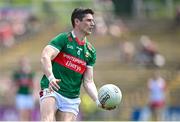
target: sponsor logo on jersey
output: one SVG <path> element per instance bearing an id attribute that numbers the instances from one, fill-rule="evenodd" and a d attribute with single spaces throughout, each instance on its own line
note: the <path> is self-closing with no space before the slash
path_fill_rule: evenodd
<path id="1" fill-rule="evenodd" d="M 68 44 L 67 43 L 67 48 L 72 49 L 73 49 L 73 46 Z"/>
<path id="2" fill-rule="evenodd" d="M 63 52 L 60 52 L 53 61 L 65 67 L 81 74 L 83 74 L 86 68 L 86 62 L 78 58 L 71 55 L 67 54 Z"/>

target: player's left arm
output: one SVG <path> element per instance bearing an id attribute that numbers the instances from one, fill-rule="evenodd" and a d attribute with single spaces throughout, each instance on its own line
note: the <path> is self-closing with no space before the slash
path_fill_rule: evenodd
<path id="1" fill-rule="evenodd" d="M 107 110 L 111 110 L 111 108 L 105 108 L 104 105 L 101 104 L 98 99 L 98 94 L 96 86 L 94 82 L 93 73 L 93 65 L 95 64 L 96 58 L 96 51 L 94 47 L 89 43 L 87 44 L 87 48 L 90 54 L 91 58 L 89 61 L 85 72 L 84 71 L 83 79 L 84 83 L 83 81 L 83 85 L 85 89 L 85 90 L 92 99 L 95 103 L 96 101 L 96 104 L 97 106 Z"/>
<path id="2" fill-rule="evenodd" d="M 109 108 L 103 107 L 105 106 L 101 104 L 98 99 L 98 94 L 96 86 L 93 79 L 93 68 L 92 66 L 88 66 L 83 76 L 83 81 L 84 79 L 83 85 L 85 89 L 85 90 L 88 94 L 92 99 L 93 99 L 94 103 L 95 101 L 97 106 L 106 110 L 111 110 L 115 108 L 116 107 Z"/>
<path id="3" fill-rule="evenodd" d="M 92 66 L 88 66 L 86 69 L 85 73 L 84 71 L 83 79 L 84 83 L 83 81 L 83 85 L 85 89 L 85 90 L 88 94 L 93 100 L 93 101 L 98 102 L 98 94 L 96 86 L 93 79 L 93 67 Z"/>

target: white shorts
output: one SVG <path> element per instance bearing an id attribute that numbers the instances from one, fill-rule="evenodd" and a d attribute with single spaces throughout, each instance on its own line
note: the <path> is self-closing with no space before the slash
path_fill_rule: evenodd
<path id="1" fill-rule="evenodd" d="M 34 100 L 32 95 L 25 95 L 17 94 L 16 97 L 16 105 L 17 109 L 21 109 L 19 110 L 24 109 L 33 109 L 34 107 Z"/>
<path id="2" fill-rule="evenodd" d="M 56 92 L 55 91 L 51 92 L 50 93 L 49 89 L 44 89 L 42 94 L 41 95 L 40 100 L 41 102 L 44 98 L 49 97 L 54 97 L 56 100 L 56 108 L 63 112 L 70 112 L 76 115 L 76 117 L 79 112 L 79 106 L 81 102 L 81 100 L 82 99 L 78 98 L 73 99 L 67 98 Z"/>

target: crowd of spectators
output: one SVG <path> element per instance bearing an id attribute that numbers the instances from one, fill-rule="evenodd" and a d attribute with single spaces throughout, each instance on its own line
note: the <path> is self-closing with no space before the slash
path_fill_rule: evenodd
<path id="1" fill-rule="evenodd" d="M 133 64 L 131 63 L 134 63 L 138 65 L 150 67 L 163 67 L 165 64 L 165 57 L 161 54 L 159 49 L 157 45 L 154 40 L 153 40 L 147 35 L 141 35 L 138 41 L 134 42 L 133 42 L 126 40 L 122 42 L 120 42 L 120 58 L 121 62 Z"/>
<path id="2" fill-rule="evenodd" d="M 27 9 L 18 9 L 7 8 L 3 9 L 0 9 L 0 47 L 1 49 L 8 48 L 12 47 L 19 39 L 21 37 L 33 31 L 37 31 L 39 26 L 39 21 L 36 16 L 35 16 Z"/>

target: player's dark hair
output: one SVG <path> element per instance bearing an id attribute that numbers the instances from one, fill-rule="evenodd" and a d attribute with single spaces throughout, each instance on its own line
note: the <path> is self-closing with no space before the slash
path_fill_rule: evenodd
<path id="1" fill-rule="evenodd" d="M 93 16 L 94 12 L 92 9 L 86 8 L 87 9 L 83 8 L 75 8 L 73 12 L 72 13 L 71 17 L 71 21 L 73 28 L 75 25 L 75 21 L 73 20 L 78 19 L 81 21 L 82 21 L 82 20 L 85 16 L 87 14 L 92 14 Z"/>

